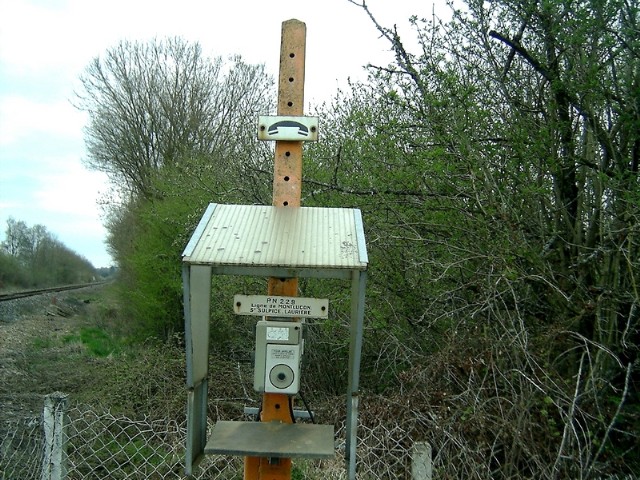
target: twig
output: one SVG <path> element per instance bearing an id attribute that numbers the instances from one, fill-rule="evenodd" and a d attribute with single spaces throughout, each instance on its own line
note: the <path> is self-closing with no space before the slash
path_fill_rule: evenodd
<path id="1" fill-rule="evenodd" d="M 619 403 L 618 404 L 616 411 L 611 420 L 600 443 L 600 447 L 592 459 L 586 474 L 584 478 L 587 479 L 590 475 L 595 465 L 597 460 L 604 450 L 610 434 L 613 429 L 628 394 L 630 380 L 633 364 L 633 362 L 629 362 L 626 369 L 625 382 L 624 389 Z"/>
<path id="2" fill-rule="evenodd" d="M 574 393 L 569 410 L 563 431 L 563 435 L 554 464 L 552 468 L 552 471 L 556 476 L 558 472 L 558 466 L 566 443 L 568 439 L 568 431 L 573 419 L 579 395 L 584 359 L 587 352 L 583 352 L 581 356 Z"/>

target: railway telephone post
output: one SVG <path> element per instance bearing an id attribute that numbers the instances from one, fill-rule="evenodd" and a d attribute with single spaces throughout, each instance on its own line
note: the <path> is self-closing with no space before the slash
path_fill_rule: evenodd
<path id="1" fill-rule="evenodd" d="M 297 20 L 290 20 L 282 23 L 277 105 L 277 115 L 293 117 L 288 120 L 265 121 L 261 117 L 258 127 L 259 138 L 268 140 L 270 132 L 278 134 L 281 128 L 293 128 L 296 136 L 297 122 L 304 113 L 304 86 L 306 43 L 306 24 Z M 301 204 L 303 141 L 276 140 L 273 177 L 273 206 L 277 208 L 298 208 Z M 267 458 L 245 457 L 244 480 L 287 480 L 291 479 L 291 458 L 282 458 L 275 461 Z M 288 394 L 264 392 L 263 397 L 260 421 L 265 422 L 277 421 L 291 424 L 293 420 L 288 408 L 281 408 L 291 402 Z M 298 278 L 277 278 L 271 277 L 268 281 L 268 295 L 295 297 L 298 291 Z M 274 129 L 269 126 L 278 124 L 291 126 Z M 265 317 L 266 321 L 272 317 Z"/>
<path id="2" fill-rule="evenodd" d="M 272 206 L 210 204 L 183 252 L 183 279 L 187 368 L 187 432 L 185 471 L 190 476 L 206 454 L 244 456 L 244 480 L 287 480 L 291 478 L 292 457 L 329 458 L 335 455 L 333 425 L 296 423 L 293 399 L 300 389 L 300 361 L 305 348 L 303 331 L 306 318 L 329 318 L 329 299 L 298 298 L 298 277 L 335 278 L 351 281 L 351 311 L 345 460 L 349 480 L 355 480 L 359 375 L 363 328 L 366 276 L 368 260 L 360 210 L 345 208 L 304 208 L 301 204 L 303 142 L 318 140 L 318 118 L 303 116 L 306 25 L 298 20 L 289 20 L 282 23 L 277 115 L 258 117 L 258 139 L 275 141 Z M 237 315 L 252 315 L 262 318 L 256 323 L 254 389 L 263 395 L 259 422 L 217 421 L 210 438 L 206 439 L 207 413 L 209 330 L 212 275 L 248 275 L 268 277 L 267 295 L 235 295 L 232 301 L 222 299 L 217 305 L 229 304 Z"/>

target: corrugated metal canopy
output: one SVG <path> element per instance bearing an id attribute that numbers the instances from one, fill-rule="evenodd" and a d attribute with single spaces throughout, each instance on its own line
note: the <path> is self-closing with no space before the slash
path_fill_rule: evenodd
<path id="1" fill-rule="evenodd" d="M 342 269 L 349 270 L 366 270 L 368 261 L 360 211 L 356 209 L 300 207 L 275 207 L 271 206 L 210 204 L 193 235 L 183 254 L 183 261 L 190 264 L 217 266 L 251 267 L 328 270 Z"/>

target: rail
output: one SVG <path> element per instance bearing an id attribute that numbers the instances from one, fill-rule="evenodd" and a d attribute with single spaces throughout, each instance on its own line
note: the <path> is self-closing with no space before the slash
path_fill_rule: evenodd
<path id="1" fill-rule="evenodd" d="M 4 294 L 0 294 L 0 302 L 8 301 L 26 297 L 34 296 L 47 293 L 51 293 L 72 290 L 101 285 L 105 284 L 107 282 L 95 282 L 91 283 L 78 284 L 54 287 L 16 292 Z"/>

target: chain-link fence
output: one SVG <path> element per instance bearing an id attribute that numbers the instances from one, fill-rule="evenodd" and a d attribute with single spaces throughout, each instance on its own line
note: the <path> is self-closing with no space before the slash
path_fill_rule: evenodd
<path id="1" fill-rule="evenodd" d="M 65 478 L 69 480 L 92 479 L 185 479 L 183 463 L 187 424 L 170 419 L 134 419 L 78 404 L 68 405 L 61 396 L 58 402 L 45 402 L 45 408 L 40 416 L 18 421 L 6 421 L 0 424 L 0 477 L 4 480 L 48 479 Z M 412 445 L 409 432 L 398 425 L 386 425 L 381 422 L 372 427 L 359 426 L 358 461 L 358 479 L 410 479 Z M 336 456 L 328 460 L 295 460 L 292 478 L 323 479 L 346 479 L 343 456 L 345 440 L 345 424 L 337 424 L 336 429 Z M 242 457 L 208 456 L 203 462 L 195 478 L 205 480 L 221 480 L 242 479 L 243 461 Z M 56 453 L 56 438 L 62 433 L 51 425 L 51 421 L 64 423 L 61 447 Z"/>
<path id="2" fill-rule="evenodd" d="M 185 453 L 186 423 L 170 419 L 132 418 L 80 404 L 46 403 L 42 415 L 17 420 L 0 420 L 0 480 L 112 479 L 185 479 L 183 460 Z M 382 403 L 380 397 L 366 401 L 358 427 L 357 480 L 467 479 L 507 478 L 498 472 L 482 469 L 482 461 L 474 461 L 473 456 L 483 453 L 440 419 L 430 417 L 428 413 L 392 402 L 387 406 L 395 408 L 395 417 L 391 418 L 388 411 L 376 410 L 375 406 Z M 292 479 L 325 480 L 346 480 L 344 456 L 345 438 L 345 424 L 339 420 L 335 423 L 336 455 L 328 460 L 294 459 Z M 229 456 L 206 456 L 194 478 L 200 480 L 239 480 L 243 478 L 243 458 Z M 593 480 L 629 480 L 636 477 L 625 475 L 600 477 L 590 476 Z M 559 478 L 548 476 L 534 476 L 516 474 L 508 478 Z M 336 408 L 334 418 L 342 418 L 340 408 Z M 56 428 L 56 422 L 64 422 L 64 429 Z M 430 444 L 435 445 L 432 456 Z M 60 449 L 56 442 L 61 438 Z"/>
<path id="3" fill-rule="evenodd" d="M 36 479 L 41 478 L 44 439 L 40 417 L 0 422 L 0 476 L 1 480 Z"/>

